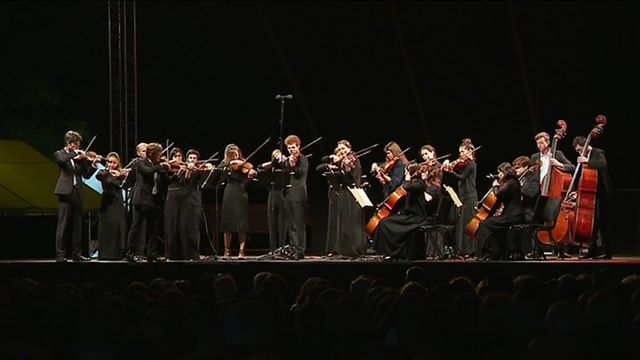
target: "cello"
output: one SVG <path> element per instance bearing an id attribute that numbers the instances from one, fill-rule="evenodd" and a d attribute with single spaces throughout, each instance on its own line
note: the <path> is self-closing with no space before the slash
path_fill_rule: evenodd
<path id="1" fill-rule="evenodd" d="M 596 169 L 591 169 L 585 164 L 579 162 L 576 167 L 573 178 L 574 182 L 582 167 L 582 171 L 576 192 L 566 196 L 566 201 L 572 202 L 569 206 L 574 210 L 571 218 L 572 232 L 569 242 L 586 247 L 590 247 L 592 239 L 596 204 L 596 197 L 598 181 L 598 174 Z M 587 137 L 580 156 L 585 157 L 591 140 L 601 134 L 607 122 L 606 116 L 598 115 L 595 120 L 597 124 L 591 131 Z M 575 198 L 575 203 L 572 199 Z"/>
<path id="2" fill-rule="evenodd" d="M 572 176 L 555 167 L 551 166 L 551 162 L 546 164 L 547 168 L 547 175 L 543 180 L 540 198 L 547 198 L 547 201 L 561 201 L 562 198 L 568 191 Z M 555 221 L 555 225 L 551 231 L 551 237 L 549 231 L 541 230 L 537 232 L 537 237 L 540 242 L 544 244 L 549 245 L 556 243 L 567 236 L 569 228 L 569 213 L 562 203 L 562 207 Z M 565 120 L 558 120 L 550 151 L 550 157 L 555 158 L 558 140 L 565 138 L 567 127 Z"/>

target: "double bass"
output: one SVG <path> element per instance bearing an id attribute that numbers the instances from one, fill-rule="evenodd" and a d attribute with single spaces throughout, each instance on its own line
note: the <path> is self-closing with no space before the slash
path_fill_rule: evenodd
<path id="1" fill-rule="evenodd" d="M 575 244 L 586 247 L 590 247 L 592 239 L 596 203 L 596 199 L 598 180 L 598 174 L 596 169 L 592 169 L 582 163 L 578 163 L 575 170 L 570 188 L 572 191 L 579 174 L 580 179 L 575 192 L 568 192 L 563 203 L 563 205 L 568 213 L 570 231 L 566 237 L 560 240 L 560 245 L 570 245 Z M 601 134 L 607 122 L 606 116 L 598 115 L 595 120 L 597 124 L 588 135 L 580 156 L 586 156 L 591 140 Z"/>
<path id="2" fill-rule="evenodd" d="M 563 197 L 568 191 L 572 176 L 551 165 L 551 161 L 546 164 L 547 168 L 546 176 L 543 180 L 541 191 L 541 198 L 547 198 L 546 201 L 556 201 L 561 202 Z M 569 212 L 561 208 L 561 211 L 559 212 L 550 236 L 548 231 L 537 231 L 537 237 L 540 242 L 547 245 L 558 243 L 560 239 L 564 239 L 567 235 L 569 230 Z M 558 141 L 566 136 L 567 125 L 564 120 L 558 120 L 550 151 L 550 158 L 555 158 Z"/>

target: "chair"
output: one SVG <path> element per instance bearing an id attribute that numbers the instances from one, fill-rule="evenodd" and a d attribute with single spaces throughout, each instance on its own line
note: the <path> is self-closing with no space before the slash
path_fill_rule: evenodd
<path id="1" fill-rule="evenodd" d="M 561 203 L 562 199 L 554 199 L 544 196 L 540 196 L 536 202 L 534 216 L 531 223 L 520 224 L 512 225 L 508 230 L 524 231 L 529 233 L 532 243 L 534 256 L 539 256 L 546 261 L 546 257 L 542 248 L 543 244 L 539 239 L 537 235 L 539 231 L 547 231 L 550 239 L 553 239 L 552 230 L 555 226 L 558 215 L 561 208 Z"/>
<path id="2" fill-rule="evenodd" d="M 455 226 L 449 221 L 449 214 L 454 201 L 450 197 L 444 195 L 440 197 L 436 211 L 434 224 L 424 224 L 419 228 L 425 233 L 425 246 L 427 258 L 429 255 L 429 244 L 431 241 L 434 257 L 441 259 L 456 255 L 454 250 L 452 254 L 445 251 L 445 240 L 448 234 Z M 439 246 L 438 242 L 438 238 L 442 238 L 442 246 Z"/>

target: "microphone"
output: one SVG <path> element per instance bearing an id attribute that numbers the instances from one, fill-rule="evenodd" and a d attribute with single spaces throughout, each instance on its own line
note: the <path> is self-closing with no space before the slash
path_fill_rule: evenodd
<path id="1" fill-rule="evenodd" d="M 290 94 L 286 95 L 276 95 L 275 99 L 278 100 L 289 100 L 293 98 L 294 97 Z"/>

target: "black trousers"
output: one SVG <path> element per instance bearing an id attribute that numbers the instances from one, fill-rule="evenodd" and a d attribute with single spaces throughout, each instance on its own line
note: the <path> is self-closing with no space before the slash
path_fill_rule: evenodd
<path id="1" fill-rule="evenodd" d="M 82 198 L 78 189 L 74 188 L 73 192 L 68 195 L 59 195 L 58 222 L 56 232 L 56 258 L 61 259 L 68 257 L 66 249 L 69 244 L 69 238 L 71 241 L 72 253 L 72 257 L 77 257 L 82 255 L 82 238 L 81 234 L 82 230 Z"/>
<path id="2" fill-rule="evenodd" d="M 286 234 L 288 237 L 290 245 L 296 248 L 297 253 L 303 255 L 306 248 L 306 234 L 304 220 L 305 201 L 291 201 L 285 197 L 283 202 L 284 206 L 284 213 Z"/>
<path id="3" fill-rule="evenodd" d="M 130 257 L 136 255 L 141 255 L 146 254 L 147 257 L 158 257 L 158 237 L 160 233 L 161 219 L 162 213 L 160 207 L 146 207 L 135 205 L 133 213 L 132 222 L 128 237 L 126 255 Z M 142 231 L 145 236 L 140 236 Z"/>

